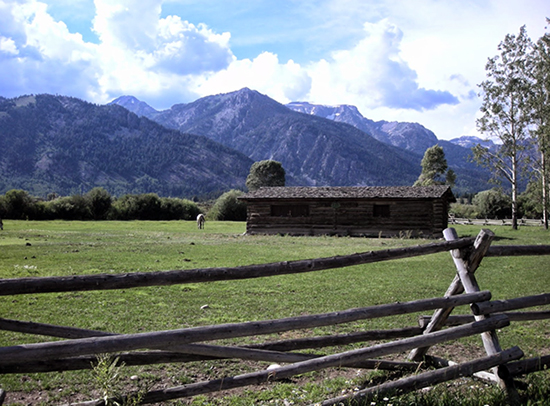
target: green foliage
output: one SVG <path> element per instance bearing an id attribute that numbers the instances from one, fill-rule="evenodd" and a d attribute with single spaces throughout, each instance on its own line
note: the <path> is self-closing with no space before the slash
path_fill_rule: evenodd
<path id="1" fill-rule="evenodd" d="M 194 220 L 200 212 L 200 209 L 197 204 L 191 201 L 186 199 L 172 198 L 161 198 L 160 217 L 161 220 Z"/>
<path id="2" fill-rule="evenodd" d="M 196 218 L 200 210 L 196 203 L 186 199 L 172 198 L 161 198 L 155 194 L 125 195 L 115 201 L 106 190 L 101 188 L 95 188 L 83 196 L 78 194 L 62 197 L 52 194 L 50 200 L 43 202 L 31 196 L 26 192 L 21 190 L 10 190 L 4 196 L 0 195 L 0 218 L 17 219 L 51 220 L 55 219 L 72 220 L 104 220 L 108 218 L 112 220 L 190 220 Z"/>
<path id="3" fill-rule="evenodd" d="M 3 204 L 5 212 L 5 218 L 18 219 L 22 219 L 33 218 L 36 213 L 35 199 L 23 190 L 10 190 L 4 195 Z"/>
<path id="4" fill-rule="evenodd" d="M 237 199 L 239 196 L 243 195 L 243 192 L 238 190 L 232 190 L 225 193 L 218 198 L 209 213 L 209 217 L 215 220 L 226 221 L 246 221 L 247 215 L 247 207 L 245 202 Z"/>
<path id="5" fill-rule="evenodd" d="M 492 219 L 498 219 L 509 218 L 511 214 L 511 204 L 510 197 L 504 193 L 499 189 L 492 189 L 478 193 L 473 199 L 473 203 L 477 210 L 480 216 Z"/>
<path id="6" fill-rule="evenodd" d="M 124 364 L 119 362 L 119 358 L 106 354 L 98 354 L 97 361 L 92 371 L 97 385 L 101 393 L 101 398 L 106 406 L 132 406 L 141 404 L 144 395 L 147 391 L 146 386 L 134 393 L 130 394 L 125 393 L 128 389 L 124 387 L 122 376 Z"/>
<path id="7" fill-rule="evenodd" d="M 535 163 L 534 168 L 541 185 L 540 202 L 539 210 L 544 221 L 546 229 L 548 226 L 548 221 L 550 174 L 549 159 L 550 161 L 550 33 L 545 33 L 535 44 L 531 55 L 528 73 L 532 84 L 529 96 L 529 104 L 532 109 L 532 135 L 536 142 L 539 156 Z M 547 23 L 550 21 L 547 17 Z"/>
<path id="8" fill-rule="evenodd" d="M 447 184 L 451 186 L 454 186 L 456 179 L 456 174 L 450 169 L 448 170 L 447 160 L 446 160 L 444 151 L 442 147 L 438 145 L 434 145 L 426 150 L 423 158 L 421 162 L 422 171 L 414 186 L 426 186 Z"/>
<path id="9" fill-rule="evenodd" d="M 520 214 L 528 218 L 535 219 L 543 217 L 542 202 L 543 202 L 542 195 L 542 187 L 541 182 L 533 181 L 528 183 L 526 191 L 519 195 L 518 201 L 519 205 L 519 210 Z"/>
<path id="10" fill-rule="evenodd" d="M 0 219 L 6 217 L 7 210 L 5 201 L 5 197 L 4 195 L 0 195 Z"/>
<path id="11" fill-rule="evenodd" d="M 96 187 L 89 191 L 86 195 L 86 199 L 88 200 L 92 217 L 95 220 L 103 220 L 107 218 L 107 214 L 111 208 L 112 204 L 112 197 L 104 188 Z"/>
<path id="12" fill-rule="evenodd" d="M 149 193 L 151 194 L 133 195 L 125 195 L 116 200 L 113 204 L 113 209 L 115 214 L 115 218 L 126 220 L 134 219 L 143 220 L 158 220 L 160 211 L 160 198 L 155 194 Z"/>
<path id="13" fill-rule="evenodd" d="M 458 203 L 451 203 L 449 211 L 449 214 L 457 218 L 477 218 L 478 214 L 476 206 L 470 204 Z"/>
<path id="14" fill-rule="evenodd" d="M 527 33 L 524 25 L 517 36 L 508 34 L 498 47 L 500 54 L 488 60 L 486 67 L 486 72 L 488 79 L 481 83 L 483 101 L 480 110 L 482 115 L 477 121 L 477 126 L 480 132 L 499 140 L 501 144 L 497 151 L 492 151 L 479 145 L 473 148 L 474 158 L 478 163 L 490 169 L 496 177 L 504 178 L 512 187 L 511 202 L 511 212 L 513 228 L 517 229 L 519 183 L 521 170 L 528 158 L 526 146 L 526 140 L 529 134 L 529 127 L 532 122 L 532 110 L 529 100 L 531 85 L 528 75 L 529 68 L 528 64 L 529 54 L 532 48 L 532 43 Z"/>
<path id="15" fill-rule="evenodd" d="M 265 160 L 256 162 L 251 166 L 249 175 L 246 180 L 246 185 L 249 191 L 253 191 L 262 187 L 285 186 L 285 171 L 280 162 L 272 160 Z"/>
<path id="16" fill-rule="evenodd" d="M 82 220 L 91 219 L 92 215 L 91 208 L 88 199 L 80 194 L 67 197 L 61 197 L 46 203 L 45 205 L 46 211 L 45 217 L 53 219 L 56 218 L 66 220 Z"/>

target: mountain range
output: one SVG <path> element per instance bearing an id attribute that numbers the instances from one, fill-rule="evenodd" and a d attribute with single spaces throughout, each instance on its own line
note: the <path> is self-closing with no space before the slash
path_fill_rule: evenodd
<path id="1" fill-rule="evenodd" d="M 95 186 L 103 186 L 113 194 L 155 192 L 161 195 L 202 196 L 234 188 L 242 189 L 251 164 L 256 160 L 273 159 L 281 162 L 287 173 L 287 185 L 347 186 L 354 185 L 412 185 L 421 171 L 420 161 L 426 149 L 436 144 L 443 146 L 449 166 L 457 173 L 456 194 L 474 192 L 488 188 L 489 174 L 469 161 L 470 150 L 466 142 L 475 143 L 476 139 L 464 139 L 454 142 L 438 140 L 434 133 L 417 123 L 377 122 L 364 118 L 354 106 L 323 106 L 297 102 L 283 105 L 258 92 L 246 88 L 235 92 L 205 97 L 188 104 L 177 104 L 166 110 L 158 111 L 132 96 L 122 96 L 107 105 L 99 106 L 75 98 L 48 95 L 24 96 L 12 99 L 0 98 L 0 192 L 15 188 L 22 188 L 38 195 L 49 193 L 68 194 L 86 191 Z"/>
<path id="2" fill-rule="evenodd" d="M 235 92 L 205 97 L 188 104 L 177 104 L 166 110 L 160 111 L 149 108 L 142 114 L 167 127 L 208 137 L 215 141 L 244 153 L 254 160 L 273 159 L 280 161 L 287 172 L 291 184 L 344 186 L 353 185 L 412 185 L 421 172 L 420 162 L 426 149 L 437 144 L 443 148 L 449 165 L 458 175 L 455 193 L 459 194 L 475 192 L 489 188 L 490 173 L 471 162 L 471 147 L 483 141 L 476 137 L 462 137 L 452 141 L 439 140 L 433 132 L 417 123 L 374 121 L 362 116 L 356 107 L 347 105 L 327 106 L 298 102 L 283 105 L 255 91 L 245 88 Z M 112 101 L 140 114 L 143 108 L 140 101 L 131 96 L 124 96 Z"/>
<path id="3" fill-rule="evenodd" d="M 18 97 L 14 99 L 0 99 L 0 192 L 12 189 L 23 189 L 36 196 L 44 197 L 51 193 L 62 195 L 84 193 L 97 186 L 102 186 L 114 194 L 155 192 L 165 196 L 184 196 L 188 197 L 217 193 L 233 188 L 243 188 L 252 160 L 241 153 L 201 136 L 186 134 L 166 128 L 144 117 L 139 116 L 118 105 L 99 106 L 71 97 L 44 95 Z"/>

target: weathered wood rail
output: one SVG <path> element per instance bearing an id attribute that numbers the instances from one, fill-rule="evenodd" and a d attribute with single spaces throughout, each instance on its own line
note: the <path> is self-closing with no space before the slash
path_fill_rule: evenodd
<path id="1" fill-rule="evenodd" d="M 449 219 L 449 224 L 473 225 L 486 226 L 512 226 L 512 219 L 488 219 L 466 218 L 461 218 L 450 216 Z M 518 226 L 544 226 L 544 221 L 541 219 L 518 219 Z"/>
<path id="2" fill-rule="evenodd" d="M 0 295 L 19 295 L 35 293 L 120 289 L 177 284 L 256 278 L 315 271 L 426 255 L 450 250 L 458 273 L 443 297 L 343 310 L 335 312 L 278 319 L 132 334 L 121 334 L 0 318 L 0 330 L 62 338 L 66 340 L 0 347 L 0 374 L 62 371 L 91 368 L 97 354 L 114 353 L 124 365 L 139 365 L 234 358 L 287 364 L 276 368 L 145 393 L 141 403 L 154 403 L 287 378 L 307 372 L 333 367 L 346 367 L 408 371 L 419 371 L 427 360 L 440 368 L 363 390 L 347 396 L 325 400 L 322 405 L 331 405 L 393 391 L 413 390 L 492 368 L 492 378 L 514 399 L 513 376 L 540 370 L 550 364 L 550 355 L 528 360 L 513 361 L 523 357 L 522 351 L 516 347 L 505 351 L 500 347 L 496 331 L 508 325 L 510 321 L 544 319 L 550 318 L 550 311 L 516 312 L 511 311 L 550 303 L 550 293 L 527 297 L 491 301 L 491 292 L 480 290 L 474 275 L 484 256 L 550 255 L 550 246 L 489 246 L 495 235 L 484 229 L 476 238 L 458 238 L 453 229 L 447 229 L 444 234 L 447 241 L 411 247 L 361 253 L 343 256 L 238 267 L 167 271 L 163 272 L 10 279 L 0 280 Z M 353 322 L 359 320 L 422 312 L 433 309 L 433 316 L 422 316 L 418 327 L 411 327 L 277 341 L 245 346 L 234 346 L 206 344 L 215 340 L 273 333 Z M 430 347 L 436 344 L 477 334 L 481 336 L 487 356 L 460 364 L 456 364 L 426 355 Z M 333 354 L 295 352 L 301 350 L 365 342 L 373 340 L 393 340 L 388 342 Z M 404 361 L 389 361 L 379 357 L 410 350 L 408 359 Z M 472 315 L 450 316 L 453 308 L 470 304 Z M 81 403 L 80 405 L 104 405 L 104 399 Z M 4 393 L 0 391 L 0 405 Z"/>

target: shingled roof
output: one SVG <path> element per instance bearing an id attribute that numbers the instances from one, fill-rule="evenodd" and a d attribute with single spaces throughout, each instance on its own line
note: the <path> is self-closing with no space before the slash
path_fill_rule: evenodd
<path id="1" fill-rule="evenodd" d="M 430 199 L 447 197 L 448 201 L 453 202 L 455 199 L 449 186 L 443 185 L 439 186 L 409 186 L 387 187 L 370 186 L 360 187 L 264 187 L 241 196 L 240 199 L 247 201 L 269 199 L 359 199 L 363 198 L 374 199 Z"/>

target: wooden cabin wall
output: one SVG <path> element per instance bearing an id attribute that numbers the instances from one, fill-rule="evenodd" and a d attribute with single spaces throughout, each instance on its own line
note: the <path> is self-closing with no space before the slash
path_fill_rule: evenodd
<path id="1" fill-rule="evenodd" d="M 427 199 L 405 200 L 377 200 L 351 200 L 329 201 L 319 200 L 249 201 L 247 205 L 248 211 L 247 232 L 251 234 L 275 234 L 310 235 L 331 234 L 361 236 L 391 236 L 403 233 L 411 235 L 440 236 L 443 229 L 447 227 L 447 203 L 444 199 L 434 200 Z M 271 205 L 305 205 L 309 205 L 309 216 L 297 217 L 272 216 Z M 374 217 L 374 205 L 388 205 L 390 209 L 390 217 Z"/>

